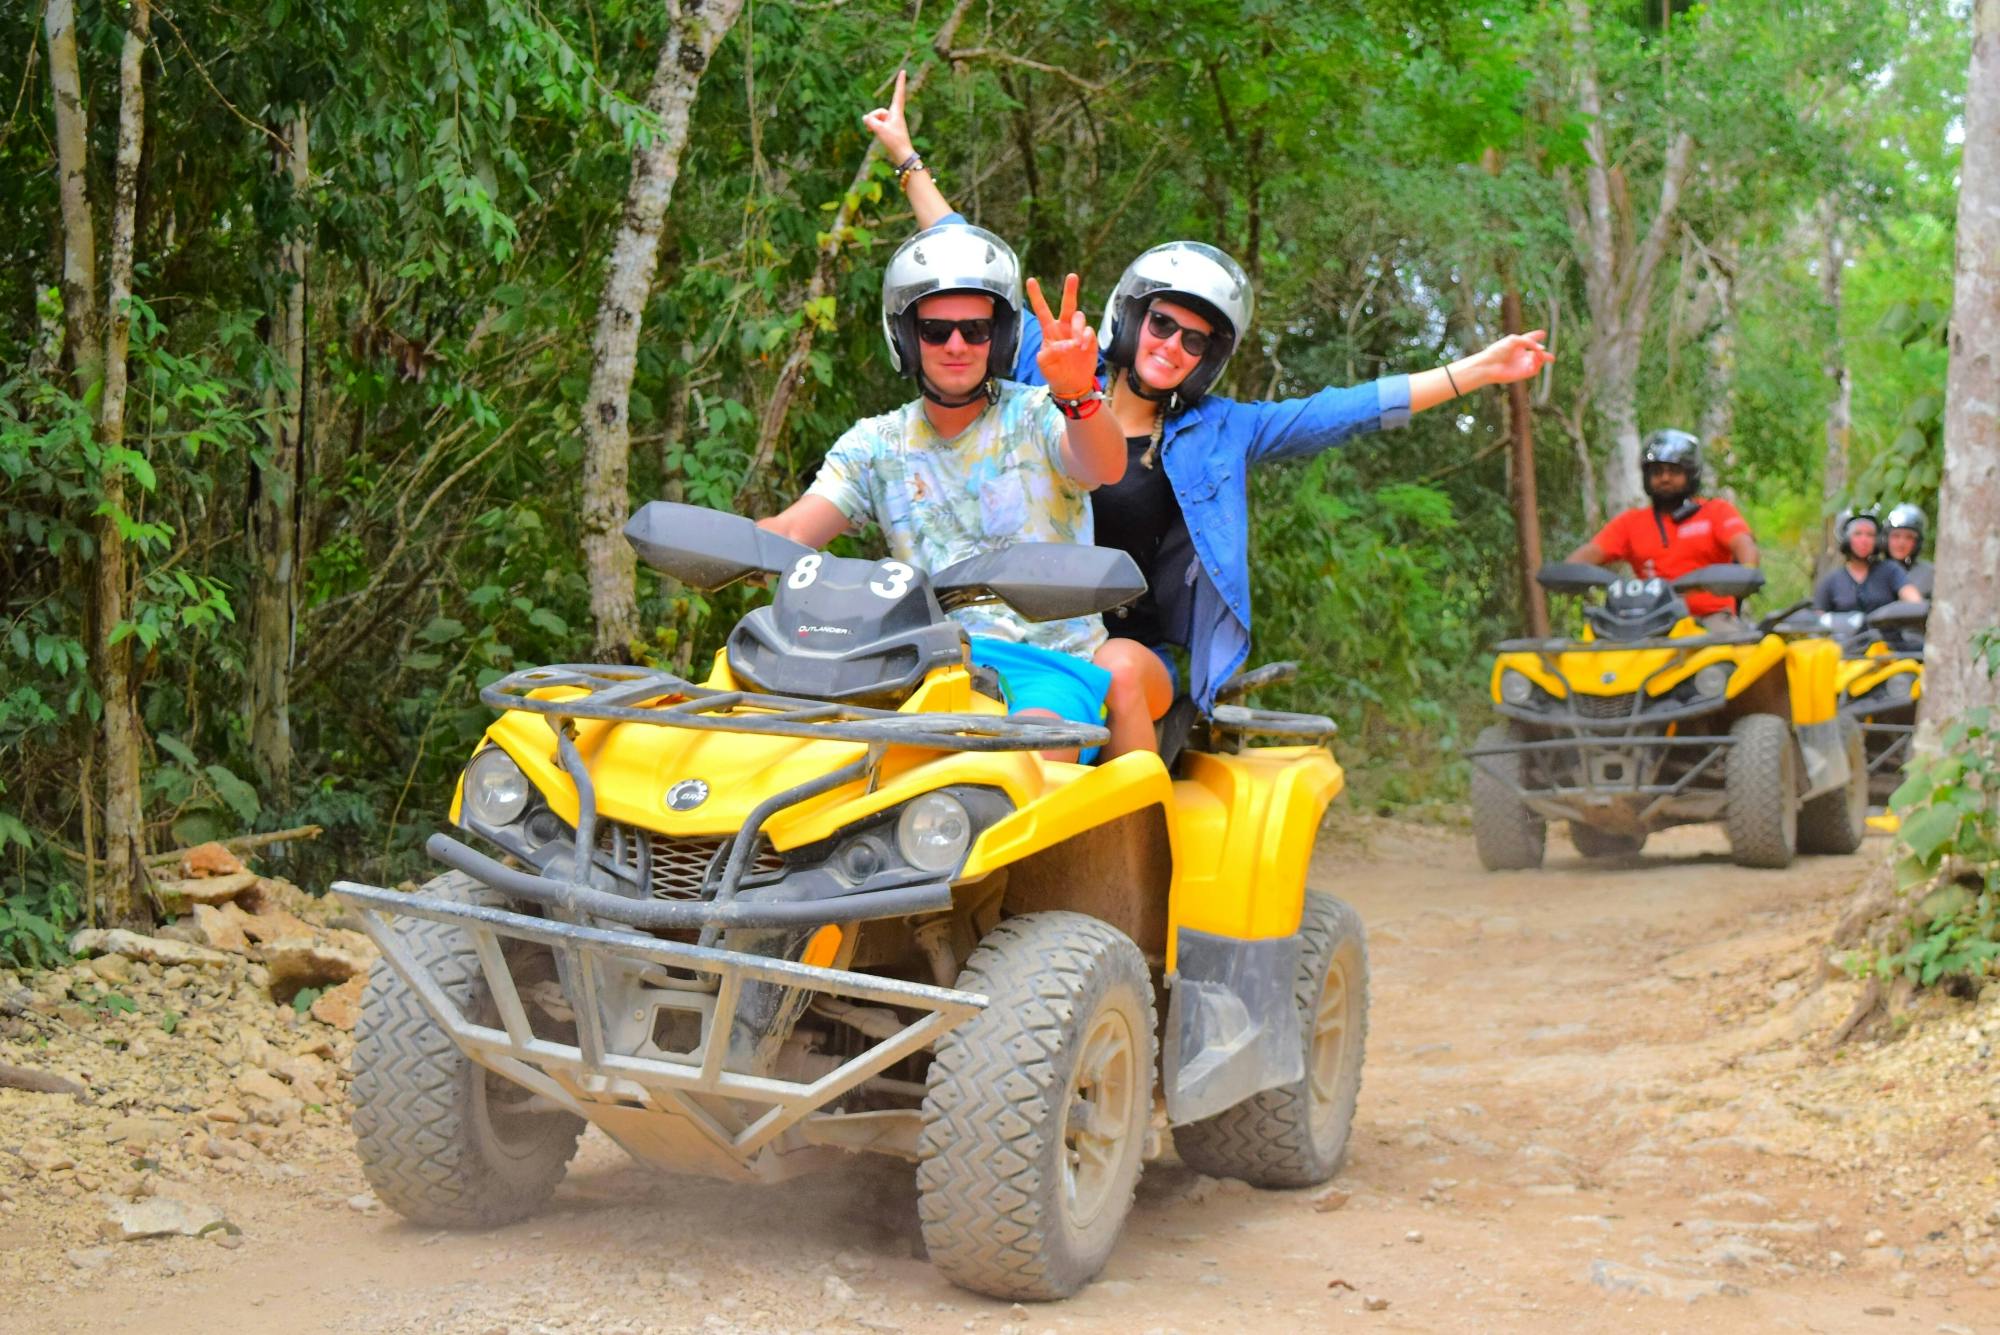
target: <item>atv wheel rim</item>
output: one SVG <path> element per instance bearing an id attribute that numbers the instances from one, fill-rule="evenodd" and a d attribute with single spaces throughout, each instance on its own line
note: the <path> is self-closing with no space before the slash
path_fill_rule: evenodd
<path id="1" fill-rule="evenodd" d="M 1346 1074 L 1350 1029 L 1350 992 L 1343 962 L 1337 957 L 1330 960 L 1315 1013 L 1308 1057 L 1311 1098 L 1310 1114 L 1316 1138 L 1324 1139 L 1333 1129 L 1332 1124 L 1339 1111 L 1336 1101 L 1337 1092 Z"/>
<path id="2" fill-rule="evenodd" d="M 1135 1046 L 1129 1021 L 1120 1011 L 1108 1009 L 1097 1014 L 1081 1046 L 1066 1096 L 1062 1132 L 1064 1213 L 1070 1228 L 1079 1231 L 1089 1228 L 1112 1200 L 1120 1175 L 1120 1168 L 1137 1119 L 1137 1078 Z"/>
<path id="3" fill-rule="evenodd" d="M 476 1071 L 476 1115 L 490 1147 L 504 1160 L 527 1160 L 538 1153 L 548 1135 L 551 1113 L 536 1106 L 535 1094 L 516 1083 L 489 1071 Z"/>

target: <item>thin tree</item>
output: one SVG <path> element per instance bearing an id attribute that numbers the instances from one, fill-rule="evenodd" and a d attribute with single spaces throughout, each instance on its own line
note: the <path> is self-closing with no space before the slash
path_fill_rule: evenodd
<path id="1" fill-rule="evenodd" d="M 1568 12 L 1578 86 L 1577 107 L 1585 121 L 1584 193 L 1580 198 L 1567 172 L 1561 177 L 1575 251 L 1583 272 L 1591 327 L 1583 361 L 1590 404 L 1612 438 L 1604 475 L 1606 499 L 1614 510 L 1645 504 L 1639 476 L 1640 435 L 1637 417 L 1637 376 L 1657 274 L 1675 229 L 1682 195 L 1693 161 L 1693 141 L 1685 131 L 1673 132 L 1661 169 L 1658 200 L 1643 237 L 1639 235 L 1623 169 L 1615 163 L 1607 131 L 1590 8 L 1586 0 L 1569 0 Z"/>
<path id="2" fill-rule="evenodd" d="M 143 62 L 150 31 L 150 0 L 133 0 L 120 60 L 120 104 L 104 307 L 98 307 L 95 235 L 88 189 L 88 116 L 79 76 L 73 0 L 49 0 L 44 22 L 49 54 L 64 244 L 62 280 L 67 339 L 78 397 L 97 406 L 95 429 L 101 488 L 94 571 L 95 629 L 92 658 L 102 707 L 102 738 L 105 762 L 103 919 L 121 925 L 149 923 L 140 769 L 141 739 L 128 620 L 131 605 L 130 560 L 123 525 L 130 523 L 126 486 L 125 412 L 136 215 L 145 116 Z"/>
<path id="3" fill-rule="evenodd" d="M 660 235 L 677 178 L 699 83 L 716 48 L 740 14 L 743 0 L 668 0 L 668 26 L 645 104 L 653 119 L 649 137 L 635 151 L 623 215 L 612 244 L 592 345 L 592 371 L 583 417 L 585 444 L 582 483 L 583 547 L 594 627 L 594 652 L 601 661 L 627 661 L 638 632 L 634 556 L 620 534 L 629 514 L 629 403 L 644 312 L 656 275 Z"/>
<path id="4" fill-rule="evenodd" d="M 247 684 L 251 750 L 261 779 L 273 794 L 281 798 L 291 765 L 290 682 L 295 648 L 299 473 L 304 412 L 304 363 L 308 248 L 305 224 L 295 216 L 280 248 L 268 336 L 270 362 L 264 404 L 269 450 L 258 472 L 247 532 L 252 558 L 251 649 Z M 274 169 L 287 183 L 294 208 L 302 207 L 309 180 L 307 113 L 302 106 L 294 110 L 280 133 L 272 133 Z"/>
<path id="5" fill-rule="evenodd" d="M 1936 559 L 1937 587 L 1927 642 L 1921 746 L 1934 747 L 1939 727 L 1975 706 L 2000 704 L 2000 692 L 1973 646 L 1974 634 L 2000 627 L 2000 0 L 1977 0 L 1972 17 L 1972 50 L 1965 104 L 1953 310 L 1950 327 L 1944 464 Z"/>

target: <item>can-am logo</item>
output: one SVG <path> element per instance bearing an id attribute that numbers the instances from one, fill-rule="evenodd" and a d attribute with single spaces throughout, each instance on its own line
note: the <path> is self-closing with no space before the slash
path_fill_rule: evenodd
<path id="1" fill-rule="evenodd" d="M 671 786 L 666 793 L 666 803 L 670 809 L 681 812 L 692 810 L 707 800 L 710 790 L 706 782 L 699 779 L 684 779 Z"/>
<path id="2" fill-rule="evenodd" d="M 849 635 L 853 632 L 848 628 L 837 626 L 802 624 L 797 628 L 797 635 L 803 637 L 809 634 L 822 634 Z"/>

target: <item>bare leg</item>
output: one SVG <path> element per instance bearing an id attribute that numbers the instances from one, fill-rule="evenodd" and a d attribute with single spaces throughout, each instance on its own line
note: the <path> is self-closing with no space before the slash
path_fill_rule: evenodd
<path id="1" fill-rule="evenodd" d="M 1157 751 L 1157 739 L 1153 724 L 1172 704 L 1172 685 L 1164 665 L 1153 651 L 1133 640 L 1117 638 L 1107 641 L 1094 656 L 1094 662 L 1111 673 L 1112 679 L 1107 695 L 1107 725 L 1111 735 L 1103 759 L 1112 759 L 1132 751 Z"/>
<path id="2" fill-rule="evenodd" d="M 1076 762 L 1080 753 L 1078 748 L 1044 750 L 1038 753 L 1043 759 L 1067 762 Z M 1050 710 L 1035 708 L 1017 710 L 1013 716 L 1027 718 L 1043 718 L 1062 721 L 1061 716 Z"/>

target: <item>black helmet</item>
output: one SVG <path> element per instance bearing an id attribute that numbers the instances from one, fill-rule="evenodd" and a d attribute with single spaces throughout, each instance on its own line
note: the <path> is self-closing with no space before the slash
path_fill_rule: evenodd
<path id="1" fill-rule="evenodd" d="M 1879 560 L 1882 554 L 1882 548 L 1879 542 L 1869 557 L 1860 559 L 1852 549 L 1850 540 L 1853 526 L 1862 521 L 1868 522 L 1879 538 L 1882 528 L 1881 521 L 1874 503 L 1859 503 L 1843 510 L 1836 516 L 1836 537 L 1840 553 L 1844 556 L 1854 559 Z"/>
<path id="2" fill-rule="evenodd" d="M 1919 507 L 1909 503 L 1901 503 L 1890 509 L 1883 525 L 1884 532 L 1900 529 L 1912 530 L 1916 536 L 1916 545 L 1911 554 L 1912 561 L 1921 556 L 1927 533 L 1927 517 Z"/>
<path id="3" fill-rule="evenodd" d="M 1251 283 L 1240 265 L 1219 249 L 1204 243 L 1181 241 L 1156 246 L 1142 253 L 1127 267 L 1110 296 L 1098 332 L 1105 362 L 1129 373 L 1136 360 L 1140 328 L 1154 298 L 1166 298 L 1187 305 L 1209 320 L 1212 330 L 1209 347 L 1176 389 L 1156 396 L 1132 380 L 1142 397 L 1172 398 L 1185 407 L 1198 402 L 1217 379 L 1249 328 L 1254 305 Z"/>
<path id="4" fill-rule="evenodd" d="M 1682 502 L 1694 496 L 1702 485 L 1702 464 L 1701 443 L 1698 437 L 1686 431 L 1671 428 L 1657 430 L 1648 435 L 1644 443 L 1641 458 L 1642 488 L 1647 467 L 1656 463 L 1682 468 L 1688 478 L 1685 487 L 1675 495 L 1661 495 L 1646 487 L 1647 494 L 1655 500 L 1670 503 Z"/>

